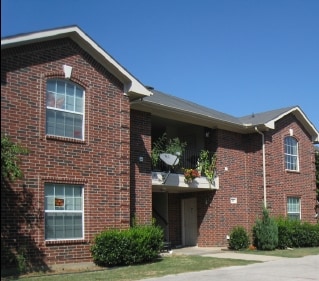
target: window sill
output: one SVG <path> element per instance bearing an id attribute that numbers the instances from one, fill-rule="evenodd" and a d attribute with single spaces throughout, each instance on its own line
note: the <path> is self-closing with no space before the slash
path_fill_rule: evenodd
<path id="1" fill-rule="evenodd" d="M 75 240 L 75 239 L 73 240 L 51 240 L 45 241 L 45 245 L 47 246 L 62 245 L 79 244 L 89 244 L 90 242 L 90 241 L 83 239 L 79 240 Z"/>
<path id="2" fill-rule="evenodd" d="M 300 171 L 298 170 L 290 170 L 286 169 L 285 172 L 290 173 L 300 174 Z"/>
<path id="3" fill-rule="evenodd" d="M 47 135 L 45 136 L 46 140 L 53 140 L 65 142 L 78 143 L 83 144 L 87 143 L 85 141 L 80 139 L 70 138 L 58 136 L 51 135 Z"/>

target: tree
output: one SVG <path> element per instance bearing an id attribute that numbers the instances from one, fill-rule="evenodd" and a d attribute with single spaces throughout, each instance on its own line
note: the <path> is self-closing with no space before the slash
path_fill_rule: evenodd
<path id="1" fill-rule="evenodd" d="M 316 175 L 316 202 L 315 209 L 317 221 L 319 224 L 319 147 L 315 147 L 315 157 Z"/>
<path id="2" fill-rule="evenodd" d="M 319 200 L 319 147 L 316 147 L 315 156 L 316 173 L 316 180 L 317 196 L 317 200 Z"/>
<path id="3" fill-rule="evenodd" d="M 263 212 L 262 219 L 257 219 L 255 224 L 253 228 L 253 234 L 254 246 L 255 246 L 260 250 L 273 250 L 277 247 L 278 243 L 278 226 L 273 218 L 270 217 L 268 209 L 267 210 L 264 206 L 263 208 Z"/>
<path id="4" fill-rule="evenodd" d="M 14 181 L 15 180 L 23 177 L 23 175 L 22 171 L 19 166 L 20 162 L 20 156 L 23 155 L 27 155 L 29 150 L 23 147 L 19 144 L 14 143 L 10 138 L 10 137 L 6 135 L 2 135 L 1 138 L 1 176 L 2 180 Z"/>

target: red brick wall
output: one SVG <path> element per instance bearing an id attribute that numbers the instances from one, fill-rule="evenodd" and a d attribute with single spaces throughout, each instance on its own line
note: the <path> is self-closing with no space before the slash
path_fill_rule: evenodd
<path id="1" fill-rule="evenodd" d="M 219 178 L 219 190 L 216 190 L 215 194 L 208 195 L 206 194 L 199 194 L 199 200 L 205 203 L 206 214 L 199 226 L 199 231 L 200 235 L 198 241 L 198 246 L 223 246 L 227 244 L 226 235 L 230 234 L 230 229 L 237 225 L 241 225 L 248 229 L 249 224 L 248 221 L 248 195 L 246 181 L 246 174 L 247 170 L 246 155 L 244 151 L 244 138 L 242 135 L 225 131 L 216 131 L 215 129 L 214 133 L 218 148 L 217 151 L 217 171 Z M 230 198 L 237 198 L 237 204 L 230 204 Z"/>
<path id="2" fill-rule="evenodd" d="M 30 154 L 23 158 L 21 167 L 24 172 L 24 179 L 8 186 L 2 193 L 6 201 L 1 206 L 2 226 L 8 227 L 5 234 L 13 248 L 21 248 L 29 241 L 28 255 L 38 261 L 43 257 L 44 261 L 49 264 L 92 260 L 89 249 L 94 235 L 107 228 L 128 228 L 130 221 L 130 156 L 130 106 L 128 97 L 123 94 L 123 85 L 91 57 L 70 40 L 64 39 L 2 51 L 1 62 L 1 132 L 10 135 L 15 142 L 19 142 L 30 150 Z M 65 64 L 73 66 L 72 81 L 81 85 L 85 90 L 85 141 L 76 141 L 60 138 L 47 138 L 45 134 L 46 82 L 48 78 L 63 78 L 62 66 Z M 84 185 L 85 240 L 79 241 L 44 242 L 44 182 L 80 183 Z"/>
<path id="3" fill-rule="evenodd" d="M 213 132 L 217 136 L 218 146 L 217 153 L 218 157 L 217 162 L 220 188 L 212 197 L 205 193 L 197 193 L 199 235 L 198 240 L 198 246 L 223 246 L 227 245 L 226 237 L 235 226 L 243 226 L 250 233 L 257 218 L 261 217 L 264 198 L 262 157 L 262 136 L 257 134 L 242 135 L 224 131 Z M 315 196 L 315 160 L 313 144 L 301 125 L 292 114 L 275 123 L 276 128 L 265 133 L 266 168 L 267 196 L 267 205 L 272 216 L 286 216 L 287 196 L 301 197 L 301 220 L 315 224 L 314 212 Z M 299 142 L 300 172 L 285 172 L 284 163 L 284 137 L 289 135 L 289 129 L 293 129 L 294 135 Z M 230 197 L 237 197 L 237 204 L 230 204 Z M 212 198 L 209 205 L 204 204 L 207 198 Z"/>
<path id="4" fill-rule="evenodd" d="M 150 224 L 152 220 L 152 189 L 151 166 L 151 160 L 149 156 L 151 153 L 151 114 L 133 110 L 131 112 L 131 181 L 130 183 L 131 187 L 130 191 L 131 201 L 131 215 L 134 220 L 134 223 L 141 224 Z"/>
<path id="5" fill-rule="evenodd" d="M 291 113 L 290 115 L 276 123 L 276 130 L 268 132 L 266 136 L 266 163 L 267 185 L 267 204 L 273 215 L 279 215 L 286 214 L 287 196 L 299 197 L 301 200 L 301 219 L 315 224 L 314 211 L 316 194 L 315 173 L 315 160 L 314 147 L 310 140 L 310 136 L 305 131 L 303 127 Z M 293 136 L 298 140 L 299 154 L 299 162 L 300 172 L 295 172 L 286 171 L 284 165 L 284 138 L 290 135 L 290 129 L 293 129 Z"/>
<path id="6" fill-rule="evenodd" d="M 227 246 L 226 236 L 230 234 L 232 229 L 237 226 L 243 226 L 250 234 L 257 218 L 261 218 L 264 201 L 263 168 L 262 141 L 262 136 L 258 133 L 244 135 L 220 130 L 213 130 L 209 138 L 205 138 L 205 144 L 207 148 L 217 152 L 217 169 L 220 190 L 194 193 L 178 194 L 169 194 L 169 234 L 172 245 L 182 245 L 181 220 L 181 199 L 191 197 L 197 197 L 198 245 L 202 247 L 213 246 Z M 278 121 L 275 129 L 265 132 L 266 178 L 266 195 L 267 205 L 272 216 L 286 216 L 287 196 L 301 197 L 301 217 L 303 221 L 315 223 L 314 213 L 315 195 L 315 160 L 314 149 L 309 136 L 293 115 L 289 115 Z M 289 129 L 293 129 L 293 135 L 299 141 L 300 172 L 291 172 L 285 171 L 284 162 L 284 137 L 289 135 Z M 231 204 L 230 198 L 237 198 L 237 204 Z"/>

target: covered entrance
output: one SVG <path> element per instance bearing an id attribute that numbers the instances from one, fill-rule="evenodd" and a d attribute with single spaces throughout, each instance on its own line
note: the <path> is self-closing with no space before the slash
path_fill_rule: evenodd
<path id="1" fill-rule="evenodd" d="M 164 238 L 165 242 L 170 242 L 173 247 L 184 246 L 196 246 L 198 241 L 198 222 L 197 217 L 198 213 L 197 208 L 197 196 L 185 198 L 185 194 L 178 193 L 158 192 L 153 192 L 152 199 L 153 218 L 155 219 L 156 224 L 160 226 L 164 231 Z"/>
<path id="2" fill-rule="evenodd" d="M 182 212 L 182 242 L 183 246 L 196 246 L 197 244 L 197 236 L 198 232 L 197 228 L 197 203 L 196 198 L 189 198 L 187 199 L 182 199 L 181 204 L 182 204 L 181 208 Z"/>

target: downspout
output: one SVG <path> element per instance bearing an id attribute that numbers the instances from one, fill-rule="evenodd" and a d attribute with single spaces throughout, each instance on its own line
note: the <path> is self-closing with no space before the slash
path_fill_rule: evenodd
<path id="1" fill-rule="evenodd" d="M 267 208 L 267 204 L 266 191 L 266 171 L 265 154 L 265 140 L 264 133 L 260 132 L 256 126 L 255 129 L 260 135 L 261 133 L 262 139 L 262 146 L 263 162 L 263 183 L 264 199 L 264 207 Z"/>

